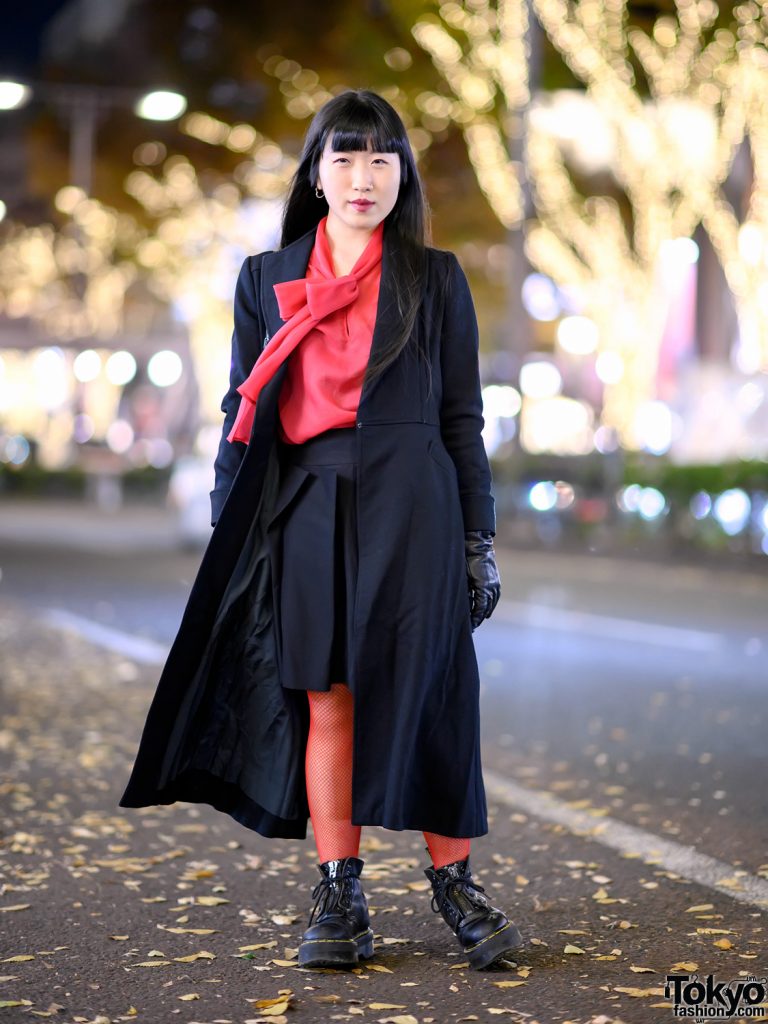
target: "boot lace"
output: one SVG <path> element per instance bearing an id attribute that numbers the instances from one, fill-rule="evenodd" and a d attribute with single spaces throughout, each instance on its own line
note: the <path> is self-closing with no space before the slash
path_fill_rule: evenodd
<path id="1" fill-rule="evenodd" d="M 311 912 L 308 924 L 311 925 L 319 908 L 318 916 L 337 910 L 341 911 L 350 909 L 351 887 L 347 876 L 333 878 L 323 877 L 313 889 L 312 896 L 316 901 Z"/>
<path id="2" fill-rule="evenodd" d="M 470 877 L 449 877 L 438 879 L 434 884 L 431 905 L 434 912 L 440 912 L 449 897 L 449 890 L 453 887 L 464 887 L 466 895 L 471 902 L 477 905 L 485 905 L 485 898 L 473 899 L 474 893 L 466 890 L 476 890 L 485 894 L 485 888 Z"/>

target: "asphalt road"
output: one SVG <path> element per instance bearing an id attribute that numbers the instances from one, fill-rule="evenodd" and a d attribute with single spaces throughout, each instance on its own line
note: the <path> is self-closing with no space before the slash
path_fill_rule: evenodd
<path id="1" fill-rule="evenodd" d="M 422 835 L 364 828 L 362 849 L 377 946 L 377 958 L 355 973 L 304 970 L 291 966 L 318 876 L 310 831 L 307 842 L 265 840 L 205 805 L 182 804 L 134 811 L 117 807 L 164 654 L 174 635 L 201 554 L 163 548 L 109 554 L 108 545 L 62 546 L 53 530 L 44 544 L 0 538 L 2 838 L 0 912 L 0 1023 L 44 1012 L 59 1020 L 236 1021 L 394 1020 L 401 1024 L 494 1019 L 584 1024 L 666 1021 L 674 1017 L 663 983 L 673 969 L 725 982 L 768 975 L 768 772 L 768 580 L 752 575 L 607 560 L 499 551 L 504 599 L 475 635 L 482 680 L 484 764 L 491 816 L 491 832 L 473 843 L 473 869 L 493 900 L 513 917 L 529 942 L 514 962 L 488 973 L 463 968 L 456 940 L 429 907 Z M 290 989 L 287 1007 L 258 1007 L 255 1001 L 276 997 Z"/>

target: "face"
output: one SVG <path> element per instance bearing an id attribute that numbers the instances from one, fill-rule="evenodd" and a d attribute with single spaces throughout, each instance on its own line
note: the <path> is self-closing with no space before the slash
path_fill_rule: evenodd
<path id="1" fill-rule="evenodd" d="M 346 152 L 334 151 L 330 148 L 332 139 L 332 132 L 327 141 L 319 166 L 317 183 L 324 193 L 329 206 L 328 221 L 336 218 L 351 229 L 360 229 L 370 233 L 393 209 L 397 199 L 401 178 L 400 159 L 398 153 L 377 153 L 370 148 L 365 151 Z M 356 206 L 354 200 L 365 199 L 370 201 L 370 205 Z"/>

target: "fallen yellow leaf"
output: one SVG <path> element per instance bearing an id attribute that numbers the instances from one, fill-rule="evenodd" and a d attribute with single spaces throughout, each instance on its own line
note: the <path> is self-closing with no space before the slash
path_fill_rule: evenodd
<path id="1" fill-rule="evenodd" d="M 177 934 L 191 934 L 204 935 L 218 933 L 218 929 L 194 928 L 172 927 L 158 924 L 157 927 L 170 933 Z"/>
<path id="2" fill-rule="evenodd" d="M 289 1006 L 288 1000 L 284 1000 L 271 1006 L 260 1008 L 260 1016 L 272 1016 L 279 1017 L 284 1020 L 286 1019 L 283 1015 Z"/>
<path id="3" fill-rule="evenodd" d="M 268 1008 L 276 1006 L 283 1006 L 283 1008 L 287 1008 L 288 1003 L 290 1002 L 291 996 L 286 996 L 284 993 L 276 997 L 252 1000 L 247 1000 L 250 1002 L 256 1007 L 261 1008 Z"/>
<path id="4" fill-rule="evenodd" d="M 654 995 L 664 995 L 664 988 L 650 988 L 644 989 L 632 987 L 623 987 L 615 986 L 612 991 L 618 992 L 622 992 L 633 997 L 642 997 Z"/>

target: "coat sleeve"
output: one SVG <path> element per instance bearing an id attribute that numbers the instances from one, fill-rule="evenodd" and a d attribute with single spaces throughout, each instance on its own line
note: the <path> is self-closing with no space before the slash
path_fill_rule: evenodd
<path id="1" fill-rule="evenodd" d="M 241 267 L 236 285 L 234 299 L 234 327 L 232 339 L 229 387 L 222 401 L 221 409 L 225 416 L 218 452 L 214 462 L 214 488 L 210 493 L 212 527 L 216 524 L 222 507 L 229 493 L 247 446 L 241 442 L 229 442 L 227 438 L 234 423 L 241 397 L 236 389 L 248 376 L 261 351 L 264 327 L 260 311 L 259 296 L 262 254 L 246 257 Z"/>
<path id="2" fill-rule="evenodd" d="M 488 530 L 496 534 L 495 500 L 492 494 L 492 473 L 481 434 L 484 424 L 479 365 L 479 342 L 477 318 L 467 278 L 454 253 L 447 251 L 446 284 L 447 289 L 442 328 L 440 353 L 442 382 L 442 397 L 440 411 L 441 433 L 445 446 L 456 465 L 465 530 Z"/>

